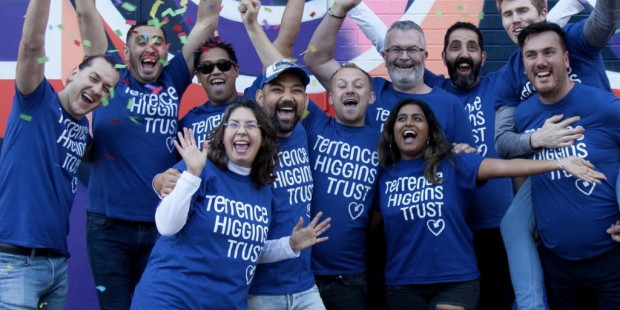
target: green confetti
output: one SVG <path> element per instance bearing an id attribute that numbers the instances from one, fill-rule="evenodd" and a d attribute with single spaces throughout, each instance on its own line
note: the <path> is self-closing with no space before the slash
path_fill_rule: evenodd
<path id="1" fill-rule="evenodd" d="M 137 124 L 141 124 L 140 123 L 136 118 L 137 117 L 132 116 L 128 116 L 129 119 L 133 122 Z"/>
<path id="2" fill-rule="evenodd" d="M 126 108 L 129 110 L 131 110 L 133 106 L 134 98 L 132 98 L 128 100 L 128 103 Z"/>
<path id="3" fill-rule="evenodd" d="M 167 60 L 163 59 L 159 59 L 159 63 L 160 63 L 165 66 L 168 65 L 169 62 Z"/>
<path id="4" fill-rule="evenodd" d="M 107 53 L 114 53 L 119 51 L 115 49 L 110 49 L 112 50 L 107 50 L 106 54 Z"/>
<path id="5" fill-rule="evenodd" d="M 121 7 L 127 11 L 132 12 L 136 10 L 136 6 L 131 3 L 127 2 L 123 2 L 121 6 Z"/>
<path id="6" fill-rule="evenodd" d="M 32 119 L 32 116 L 31 116 L 24 114 L 20 114 L 20 116 L 19 117 L 24 120 L 29 121 L 33 120 Z"/>
<path id="7" fill-rule="evenodd" d="M 126 65 L 124 64 L 115 64 L 115 68 L 117 69 L 121 69 L 126 68 Z"/>
<path id="8" fill-rule="evenodd" d="M 162 12 L 162 17 L 164 17 L 168 15 L 174 16 L 173 17 L 177 15 L 172 9 L 173 8 L 169 8 L 167 9 L 166 10 Z"/>
<path id="9" fill-rule="evenodd" d="M 161 24 L 158 18 L 154 18 L 152 19 L 147 21 L 147 25 L 152 26 L 154 26 L 158 28 L 161 28 Z"/>
<path id="10" fill-rule="evenodd" d="M 112 87 L 110 89 L 109 87 L 110 98 L 114 98 L 115 93 L 115 89 L 116 88 Z"/>
<path id="11" fill-rule="evenodd" d="M 478 19 L 480 20 L 484 19 L 484 11 L 483 13 L 482 11 L 478 13 Z"/>
<path id="12" fill-rule="evenodd" d="M 179 37 L 180 42 L 183 44 L 185 44 L 187 41 L 187 36 L 181 36 L 183 37 Z"/>
<path id="13" fill-rule="evenodd" d="M 120 37 L 122 37 L 122 35 L 123 35 L 121 30 L 120 29 L 116 29 L 118 30 L 115 30 L 116 35 Z"/>
<path id="14" fill-rule="evenodd" d="M 186 7 L 182 7 L 182 8 L 175 10 L 175 12 L 177 15 L 185 13 L 187 10 L 187 8 Z"/>
<path id="15" fill-rule="evenodd" d="M 109 99 L 105 97 L 101 99 L 102 103 L 102 106 L 106 107 L 109 103 L 108 100 Z"/>
<path id="16" fill-rule="evenodd" d="M 615 30 L 615 34 L 616 34 L 620 33 L 620 28 L 618 28 Z"/>
<path id="17" fill-rule="evenodd" d="M 441 11 L 437 11 L 435 15 L 437 17 L 441 17 L 442 16 L 442 12 Z"/>
<path id="18" fill-rule="evenodd" d="M 37 58 L 37 62 L 40 64 L 42 64 L 49 61 L 49 58 L 46 56 L 41 57 Z"/>
<path id="19" fill-rule="evenodd" d="M 87 39 L 83 39 L 82 42 L 83 45 L 87 47 L 93 46 L 92 45 L 91 41 Z"/>
<path id="20" fill-rule="evenodd" d="M 463 6 L 459 4 L 457 8 L 460 12 L 461 11 L 463 10 Z"/>
<path id="21" fill-rule="evenodd" d="M 64 28 L 64 25 L 62 24 L 58 24 L 57 27 L 58 28 L 61 30 L 65 29 Z"/>

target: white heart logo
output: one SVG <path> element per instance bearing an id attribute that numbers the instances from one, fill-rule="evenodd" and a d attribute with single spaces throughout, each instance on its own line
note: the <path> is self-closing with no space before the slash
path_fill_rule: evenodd
<path id="1" fill-rule="evenodd" d="M 173 145 L 174 137 L 168 137 L 166 140 L 166 145 L 169 150 L 170 153 L 172 153 L 174 149 L 174 143 Z"/>
<path id="2" fill-rule="evenodd" d="M 250 285 L 251 282 L 255 273 L 256 266 L 250 265 L 246 268 L 246 281 L 247 285 Z"/>
<path id="3" fill-rule="evenodd" d="M 592 183 L 578 179 L 578 180 L 575 181 L 575 185 L 579 191 L 588 196 L 590 196 L 594 189 L 596 185 L 596 183 Z"/>
<path id="4" fill-rule="evenodd" d="M 443 219 L 440 219 L 436 221 L 434 220 L 428 220 L 427 222 L 427 226 L 432 233 L 436 236 L 437 236 L 443 231 L 445 227 L 445 223 Z"/>
<path id="5" fill-rule="evenodd" d="M 348 210 L 352 220 L 354 220 L 361 216 L 364 210 L 364 205 L 360 203 L 361 204 L 359 204 L 355 202 L 351 202 L 348 207 Z"/>

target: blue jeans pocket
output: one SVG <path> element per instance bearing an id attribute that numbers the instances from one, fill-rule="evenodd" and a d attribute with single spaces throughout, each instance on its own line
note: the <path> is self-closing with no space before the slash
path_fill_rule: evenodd
<path id="1" fill-rule="evenodd" d="M 104 215 L 102 215 L 94 213 L 88 213 L 87 216 L 87 231 L 97 231 L 104 230 L 110 227 L 111 223 L 111 219 Z"/>

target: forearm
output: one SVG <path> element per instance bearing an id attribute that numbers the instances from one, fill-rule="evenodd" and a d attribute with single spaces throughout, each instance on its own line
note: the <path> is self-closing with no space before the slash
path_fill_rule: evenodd
<path id="1" fill-rule="evenodd" d="M 516 107 L 504 105 L 499 108 L 496 112 L 495 125 L 495 147 L 499 156 L 503 158 L 510 158 L 526 156 L 533 154 L 535 151 L 531 149 L 530 141 L 531 133 L 517 133 L 514 121 L 514 114 Z"/>
<path id="2" fill-rule="evenodd" d="M 264 248 L 258 261 L 259 264 L 270 263 L 284 260 L 292 258 L 296 258 L 300 256 L 300 251 L 293 251 L 289 241 L 291 236 L 289 236 L 274 240 L 267 240 L 265 244 Z"/>
<path id="3" fill-rule="evenodd" d="M 302 0 L 289 0 L 286 4 L 277 36 L 273 43 L 274 46 L 280 54 L 287 58 L 291 58 L 294 44 L 299 33 L 304 6 L 305 2 Z"/>
<path id="4" fill-rule="evenodd" d="M 505 177 L 524 177 L 556 170 L 561 170 L 562 166 L 558 164 L 558 160 L 531 160 L 518 158 L 509 160 L 505 160 L 489 158 L 485 158 L 480 165 L 478 175 L 478 181 L 484 181 L 492 178 Z"/>
<path id="5" fill-rule="evenodd" d="M 196 22 L 189 34 L 185 43 L 182 48 L 182 53 L 191 72 L 193 73 L 194 59 L 194 52 L 199 50 L 203 43 L 214 33 L 217 28 L 219 17 L 219 13 L 221 6 L 221 0 L 199 0 Z"/>
<path id="6" fill-rule="evenodd" d="M 50 10 L 50 0 L 31 0 L 28 6 L 24 21 L 21 40 L 19 45 L 15 79 L 17 87 L 22 95 L 26 95 L 32 93 L 40 83 L 44 76 L 45 63 L 40 61 L 40 58 L 45 56 L 45 36 Z"/>
<path id="7" fill-rule="evenodd" d="M 170 236 L 175 234 L 183 228 L 186 223 L 190 205 L 193 194 L 197 191 L 202 180 L 198 177 L 193 175 L 184 170 L 175 187 L 169 195 L 162 199 L 155 213 L 155 223 L 160 234 L 164 236 Z"/>
<path id="8" fill-rule="evenodd" d="M 103 22 L 97 11 L 95 4 L 95 0 L 76 0 L 76 10 L 80 32 L 82 40 L 82 45 L 84 50 L 85 56 L 91 56 L 103 54 L 106 52 L 108 43 Z"/>
<path id="9" fill-rule="evenodd" d="M 251 41 L 255 49 L 264 68 L 274 63 L 283 59 L 284 57 L 275 47 L 271 42 L 264 31 L 261 25 L 259 25 L 257 20 L 253 20 L 252 22 L 244 22 L 245 27 Z"/>
<path id="10" fill-rule="evenodd" d="M 598 0 L 594 9 L 586 21 L 584 28 L 584 36 L 589 45 L 594 48 L 603 48 L 614 34 L 617 25 L 620 20 L 620 1 L 616 0 Z"/>
<path id="11" fill-rule="evenodd" d="M 347 16 L 351 18 L 355 22 L 365 35 L 373 44 L 380 53 L 384 48 L 384 41 L 388 28 L 378 16 L 363 2 L 361 2 L 347 13 Z"/>

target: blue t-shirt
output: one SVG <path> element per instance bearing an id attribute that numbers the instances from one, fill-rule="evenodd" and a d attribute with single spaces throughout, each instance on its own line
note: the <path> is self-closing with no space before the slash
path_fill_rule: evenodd
<path id="1" fill-rule="evenodd" d="M 242 176 L 227 170 L 221 170 L 207 160 L 207 164 L 201 173 L 201 183 L 191 202 L 186 225 L 174 236 L 160 236 L 153 249 L 147 266 L 136 289 L 132 304 L 132 309 L 247 309 L 246 297 L 261 252 L 267 239 L 271 210 L 272 191 L 269 186 L 258 187 L 249 176 Z M 186 169 L 185 162 L 180 162 L 174 167 L 182 171 Z"/>
<path id="2" fill-rule="evenodd" d="M 611 89 L 601 54 L 601 49 L 590 47 L 586 41 L 583 34 L 583 30 L 585 23 L 585 19 L 579 22 L 568 24 L 562 29 L 566 32 L 570 63 L 569 76 L 570 80 L 610 91 Z M 497 81 L 495 87 L 495 94 L 497 98 L 495 105 L 496 109 L 504 105 L 516 106 L 521 102 L 527 99 L 535 93 L 535 89 L 531 84 L 525 74 L 525 68 L 522 59 L 521 49 L 517 49 L 510 57 L 507 63 L 498 70 Z"/>
<path id="3" fill-rule="evenodd" d="M 289 137 L 284 138 L 278 137 L 279 149 L 279 166 L 276 171 L 276 180 L 273 184 L 272 222 L 269 228 L 269 239 L 273 240 L 290 235 L 301 216 L 304 220 L 304 227 L 310 222 L 310 206 L 313 189 L 313 180 L 310 166 L 306 133 L 301 124 L 298 124 Z M 256 273 L 249 294 L 276 295 L 298 293 L 310 289 L 314 284 L 314 279 L 311 267 L 311 249 L 306 249 L 300 252 L 300 257 L 273 263 L 261 264 L 257 267 Z"/>
<path id="4" fill-rule="evenodd" d="M 430 106 L 438 120 L 446 136 L 447 141 L 452 142 L 474 144 L 470 125 L 462 104 L 456 97 L 439 88 L 432 88 L 431 92 L 427 94 L 412 94 L 400 92 L 395 90 L 392 83 L 380 77 L 376 77 L 372 79 L 373 89 L 376 95 L 376 100 L 374 104 L 368 106 L 366 116 L 366 124 L 379 131 L 383 131 L 383 124 L 387 119 L 392 109 L 397 105 L 400 100 L 407 98 L 414 98 L 425 102 Z"/>
<path id="5" fill-rule="evenodd" d="M 494 103 L 496 99 L 493 88 L 497 73 L 493 72 L 481 78 L 476 86 L 467 90 L 462 90 L 454 87 L 451 83 L 450 79 L 446 79 L 443 75 L 437 76 L 425 69 L 425 83 L 434 87 L 442 88 L 459 98 L 469 117 L 475 144 L 479 154 L 488 158 L 500 158 L 496 152 L 494 141 L 495 117 Z M 482 186 L 478 188 L 472 198 L 471 205 L 467 218 L 471 228 L 475 230 L 495 228 L 499 227 L 502 218 L 513 200 L 512 183 L 509 178 L 498 178 L 489 180 Z"/>
<path id="6" fill-rule="evenodd" d="M 477 172 L 483 157 L 476 154 L 464 154 L 454 156 L 456 168 L 445 159 L 441 163 L 438 169 L 438 175 L 445 181 L 439 185 L 433 185 L 424 176 L 424 159 L 402 160 L 385 168 L 379 179 L 379 204 L 383 219 L 387 246 L 387 260 L 385 270 L 386 285 L 426 284 L 470 281 L 479 277 L 473 246 L 473 235 L 465 220 L 470 197 L 476 185 Z"/>
<path id="7" fill-rule="evenodd" d="M 67 242 L 66 238 L 69 232 L 69 217 L 77 186 L 76 173 L 86 147 L 90 142 L 90 137 L 87 118 L 76 120 L 69 115 L 61 105 L 58 95 L 45 77 L 34 91 L 26 96 L 22 96 L 16 86 L 11 112 L 8 118 L 7 127 L 0 157 L 0 243 L 37 248 L 48 248 L 68 256 Z"/>
<path id="8" fill-rule="evenodd" d="M 121 73 L 121 80 L 115 88 L 114 95 L 110 100 L 108 105 L 93 112 L 93 161 L 88 190 L 87 210 L 114 218 L 138 221 L 154 221 L 154 213 L 159 200 L 152 187 L 152 181 L 155 175 L 173 166 L 179 160 L 173 142 L 177 135 L 177 127 L 178 109 L 182 94 L 191 82 L 191 76 L 183 56 L 179 53 L 164 68 L 157 82 L 147 85 L 137 82 L 125 68 Z"/>
<path id="9" fill-rule="evenodd" d="M 329 237 L 329 241 L 315 245 L 312 249 L 312 267 L 314 274 L 323 275 L 350 274 L 365 272 L 366 235 L 369 224 L 370 209 L 375 195 L 379 169 L 377 147 L 381 134 L 368 126 L 352 127 L 340 124 L 333 118 L 326 115 L 313 101 L 308 107 L 309 113 L 303 123 L 308 135 L 308 143 L 314 183 L 314 191 L 311 210 L 313 217 L 321 210 L 324 218 L 332 217 L 331 227 L 324 235 Z"/>
<path id="10" fill-rule="evenodd" d="M 188 128 L 193 130 L 194 137 L 198 146 L 201 147 L 206 138 L 207 134 L 215 128 L 221 123 L 224 112 L 232 102 L 219 105 L 213 105 L 210 100 L 201 105 L 192 109 L 179 121 L 178 128 L 180 132 L 184 128 Z M 240 98 L 239 96 L 236 100 Z"/>
<path id="11" fill-rule="evenodd" d="M 563 114 L 566 119 L 576 115 L 582 118 L 571 126 L 583 126 L 585 130 L 583 137 L 569 147 L 554 149 L 543 148 L 530 157 L 537 160 L 562 158 L 577 156 L 585 159 L 593 164 L 597 171 L 604 173 L 607 179 L 598 184 L 581 181 L 564 171 L 556 171 L 532 176 L 532 200 L 538 231 L 545 246 L 561 257 L 572 260 L 585 259 L 600 255 L 618 246 L 605 231 L 620 218 L 616 197 L 615 184 L 620 163 L 620 99 L 611 93 L 586 85 L 575 83 L 573 89 L 559 102 L 552 104 L 543 104 L 537 95 L 520 104 L 515 113 L 515 123 L 519 132 L 528 132 L 540 129 L 546 119 L 554 115 Z"/>

